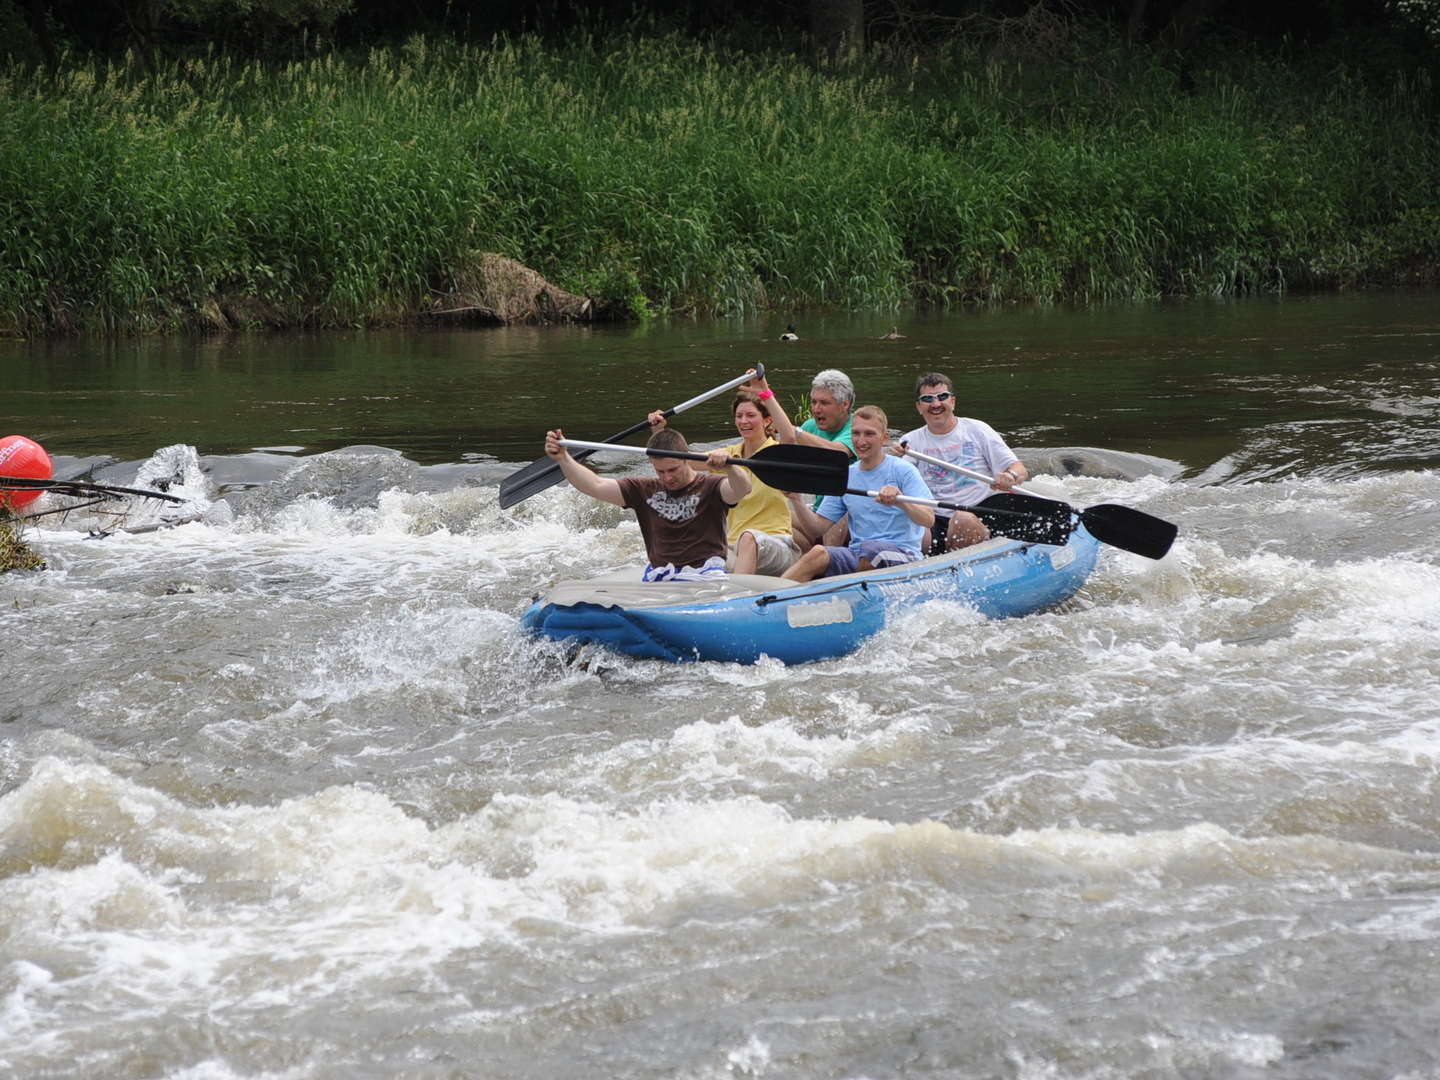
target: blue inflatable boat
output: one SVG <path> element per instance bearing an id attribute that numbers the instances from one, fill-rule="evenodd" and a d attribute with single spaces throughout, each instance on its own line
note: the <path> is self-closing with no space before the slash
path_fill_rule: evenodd
<path id="1" fill-rule="evenodd" d="M 560 583 L 523 613 L 522 624 L 533 634 L 578 645 L 597 644 L 634 657 L 674 661 L 721 661 L 753 663 L 765 655 L 793 665 L 852 653 L 904 608 L 937 598 L 965 602 L 990 618 L 1017 617 L 1049 609 L 1072 597 L 1085 584 L 1097 561 L 1099 542 L 1081 525 L 1061 547 L 996 538 L 969 548 L 898 567 L 796 584 L 781 578 L 753 575 L 732 575 L 711 581 L 642 583 L 634 569 L 587 581 Z"/>

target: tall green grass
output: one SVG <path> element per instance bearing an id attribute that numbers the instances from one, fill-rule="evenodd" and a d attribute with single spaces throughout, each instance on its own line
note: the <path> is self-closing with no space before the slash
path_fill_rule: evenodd
<path id="1" fill-rule="evenodd" d="M 324 327 L 403 320 L 484 250 L 514 257 L 571 291 L 629 299 L 636 309 L 714 312 L 817 305 L 894 307 L 917 301 L 1082 300 L 1437 279 L 1440 262 L 1440 152 L 1429 85 L 1412 79 L 1377 88 L 1331 68 L 1323 76 L 1257 58 L 1198 73 L 1184 90 L 1163 64 L 1121 49 L 1080 64 L 1003 63 L 957 46 L 921 63 L 876 56 L 864 65 L 819 69 L 784 54 L 738 56 L 679 37 L 630 37 L 556 47 L 521 38 L 482 49 L 418 40 L 396 49 L 273 67 L 214 58 L 183 61 L 149 77 L 135 64 L 78 63 L 58 74 L 0 75 L 0 333 L 135 332 L 207 326 L 219 308 L 257 322 Z"/>

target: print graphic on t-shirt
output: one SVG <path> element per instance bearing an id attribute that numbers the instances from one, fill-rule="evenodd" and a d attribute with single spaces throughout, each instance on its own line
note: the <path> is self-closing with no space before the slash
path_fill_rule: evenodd
<path id="1" fill-rule="evenodd" d="M 985 463 L 982 459 L 979 445 L 974 440 L 966 439 L 956 448 L 947 447 L 944 452 L 934 455 L 975 471 L 983 469 Z M 955 487 L 957 482 L 950 471 L 928 463 L 921 463 L 919 467 L 923 477 L 933 490 L 937 487 Z"/>
<path id="2" fill-rule="evenodd" d="M 701 496 L 696 492 L 681 498 L 671 498 L 667 491 L 659 490 L 648 496 L 647 503 L 656 514 L 672 523 L 690 520 L 695 517 Z"/>

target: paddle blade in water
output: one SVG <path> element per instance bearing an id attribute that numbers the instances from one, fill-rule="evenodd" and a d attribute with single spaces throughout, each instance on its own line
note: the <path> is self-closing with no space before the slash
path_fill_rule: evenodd
<path id="1" fill-rule="evenodd" d="M 499 506 L 505 509 L 557 484 L 564 478 L 559 466 L 546 455 L 505 478 L 501 483 L 499 491 Z M 579 459 L 583 452 L 573 455 Z"/>
<path id="2" fill-rule="evenodd" d="M 538 459 L 507 477 L 501 482 L 499 493 L 499 506 L 505 509 L 563 481 L 564 476 L 559 465 L 547 455 Z M 649 427 L 648 421 L 643 421 L 609 437 L 606 442 L 615 442 Z M 582 460 L 592 454 L 592 449 L 572 452 L 573 459 Z"/>
<path id="3" fill-rule="evenodd" d="M 1066 503 L 1006 493 L 996 493 L 969 509 L 979 517 L 993 533 L 1022 541 L 1061 546 L 1067 542 L 1075 526 L 1074 510 Z"/>
<path id="4" fill-rule="evenodd" d="M 499 491 L 499 506 L 505 509 L 561 482 L 564 478 L 559 466 L 548 456 L 538 459 L 502 480 Z M 664 411 L 663 415 L 668 418 L 713 398 L 755 377 L 763 377 L 764 365 L 757 365 L 755 369 Z M 649 418 L 609 437 L 604 442 L 615 443 L 649 427 Z M 572 455 L 577 461 L 586 457 L 594 451 L 581 451 Z"/>
<path id="5" fill-rule="evenodd" d="M 1080 518 L 1089 532 L 1103 542 L 1152 559 L 1161 559 L 1168 553 L 1178 533 L 1178 526 L 1172 523 L 1127 506 L 1116 504 L 1100 504 L 1081 511 Z"/>

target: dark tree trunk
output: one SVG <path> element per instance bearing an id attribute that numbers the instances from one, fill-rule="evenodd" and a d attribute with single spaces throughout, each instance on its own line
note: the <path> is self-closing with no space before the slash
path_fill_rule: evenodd
<path id="1" fill-rule="evenodd" d="M 48 4 L 43 0 L 29 0 L 28 15 L 32 34 L 44 58 L 46 65 L 53 70 L 58 65 L 58 53 L 50 29 L 50 21 L 48 15 Z"/>
<path id="2" fill-rule="evenodd" d="M 155 53 L 162 10 L 162 0 L 124 0 L 123 8 L 128 31 L 133 45 L 145 67 L 152 75 L 155 71 Z"/>
<path id="3" fill-rule="evenodd" d="M 863 50 L 865 44 L 863 0 L 810 0 L 810 26 L 812 35 L 818 49 L 826 54 L 837 57 L 855 54 Z"/>
<path id="4" fill-rule="evenodd" d="M 1127 23 L 1127 31 L 1128 39 L 1132 42 L 1138 42 L 1144 37 L 1145 19 L 1148 0 L 1131 0 Z"/>
<path id="5" fill-rule="evenodd" d="M 1193 45 L 1197 33 L 1206 20 L 1212 16 L 1222 6 L 1223 0 L 1184 0 L 1160 35 L 1160 40 L 1167 46 L 1182 53 Z"/>

